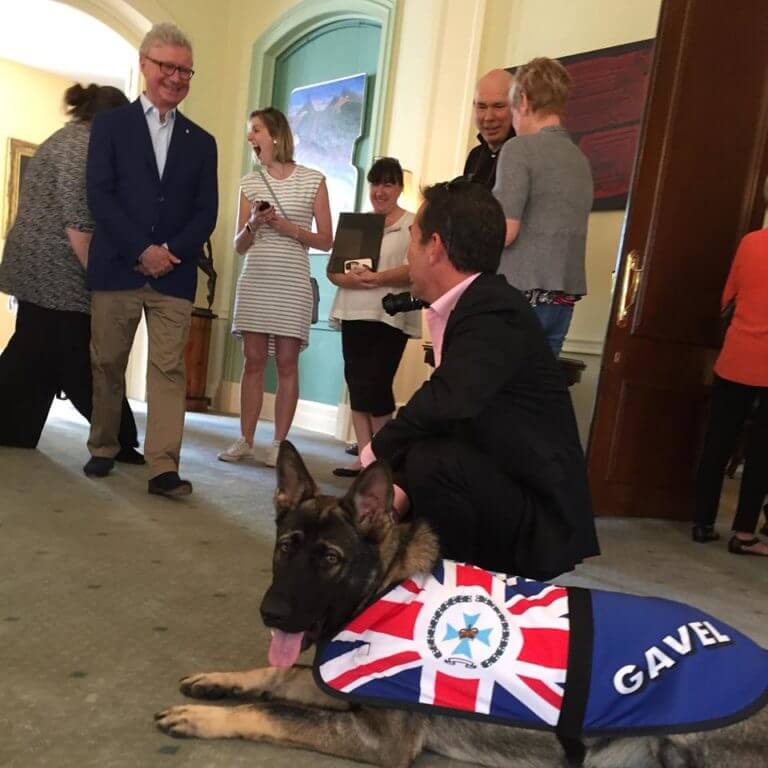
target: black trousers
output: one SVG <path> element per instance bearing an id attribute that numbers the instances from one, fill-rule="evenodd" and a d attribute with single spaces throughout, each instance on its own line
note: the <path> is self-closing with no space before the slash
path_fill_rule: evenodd
<path id="1" fill-rule="evenodd" d="M 713 525 L 716 519 L 726 466 L 736 446 L 744 424 L 758 402 L 753 415 L 753 424 L 745 448 L 745 459 L 736 514 L 731 529 L 743 533 L 755 532 L 760 512 L 768 487 L 768 387 L 757 387 L 737 383 L 715 376 L 708 425 L 698 472 L 696 495 L 695 522 L 700 525 Z"/>
<path id="2" fill-rule="evenodd" d="M 574 568 L 569 553 L 569 534 L 551 515 L 537 495 L 495 465 L 492 459 L 466 443 L 451 439 L 435 438 L 415 442 L 408 450 L 403 466 L 395 478 L 408 494 L 414 514 L 427 520 L 439 538 L 441 554 L 445 558 L 468 562 L 490 570 L 538 579 L 549 579 Z M 543 555 L 551 562 L 558 562 L 557 568 L 542 566 Z"/>
<path id="3" fill-rule="evenodd" d="M 342 347 L 345 377 L 349 391 L 350 405 L 353 410 L 369 413 L 376 417 L 390 414 L 396 409 L 392 388 L 393 380 L 409 337 L 399 329 L 378 321 L 354 320 L 342 320 Z"/>
<path id="4" fill-rule="evenodd" d="M 79 312 L 47 309 L 27 302 L 20 302 L 14 334 L 0 357 L 0 401 L 2 408 L 0 419 L 0 445 L 28 448 L 36 447 L 55 396 L 62 392 L 86 419 L 90 421 L 92 406 L 92 386 L 90 352 L 90 315 Z M 119 439 L 121 447 L 138 447 L 136 423 L 128 402 L 123 399 Z"/>

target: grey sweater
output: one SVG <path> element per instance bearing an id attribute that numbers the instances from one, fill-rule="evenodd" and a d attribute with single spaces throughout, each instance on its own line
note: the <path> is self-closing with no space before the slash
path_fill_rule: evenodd
<path id="1" fill-rule="evenodd" d="M 589 161 L 562 126 L 545 127 L 537 133 L 515 137 L 505 143 L 499 156 L 494 194 L 502 206 L 506 218 L 521 220 L 518 236 L 503 252 L 499 269 L 511 285 L 522 291 L 536 289 L 559 291 L 576 295 L 586 295 L 585 257 L 587 226 L 593 198 L 593 182 Z"/>

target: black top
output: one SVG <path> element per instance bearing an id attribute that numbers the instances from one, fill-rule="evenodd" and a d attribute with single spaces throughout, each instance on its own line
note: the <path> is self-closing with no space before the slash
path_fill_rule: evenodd
<path id="1" fill-rule="evenodd" d="M 476 181 L 485 185 L 492 191 L 495 183 L 497 159 L 503 143 L 493 152 L 481 134 L 477 134 L 480 144 L 470 151 L 465 164 L 463 175 L 472 181 Z M 517 135 L 513 127 L 510 131 L 505 142 Z"/>

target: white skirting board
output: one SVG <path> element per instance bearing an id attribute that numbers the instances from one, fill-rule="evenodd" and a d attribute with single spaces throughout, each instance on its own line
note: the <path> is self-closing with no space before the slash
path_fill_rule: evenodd
<path id="1" fill-rule="evenodd" d="M 337 424 L 339 420 L 339 407 L 300 399 L 298 403 L 292 426 L 345 439 L 342 435 L 337 435 Z M 240 410 L 240 382 L 222 382 L 217 396 L 214 403 L 216 410 L 227 413 L 238 414 Z M 262 409 L 260 419 L 273 421 L 275 395 L 271 393 L 264 393 Z"/>

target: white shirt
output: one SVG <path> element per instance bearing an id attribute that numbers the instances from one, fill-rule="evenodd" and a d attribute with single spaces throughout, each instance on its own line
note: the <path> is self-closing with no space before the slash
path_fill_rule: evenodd
<path id="1" fill-rule="evenodd" d="M 383 309 L 381 301 L 385 295 L 392 292 L 405 291 L 406 287 L 398 289 L 389 286 L 367 289 L 352 289 L 338 288 L 329 316 L 329 327 L 340 329 L 342 320 L 361 320 L 382 322 L 399 329 L 410 337 L 417 338 L 421 336 L 421 312 L 413 311 L 390 316 Z M 409 228 L 415 218 L 413 213 L 406 211 L 392 225 L 385 227 L 379 255 L 378 271 L 383 271 L 399 267 L 407 263 L 406 255 L 410 238 Z"/>
<path id="2" fill-rule="evenodd" d="M 176 116 L 176 109 L 169 110 L 165 116 L 165 120 L 161 122 L 159 111 L 143 92 L 139 97 L 143 108 L 151 139 L 156 160 L 159 175 L 162 179 Z"/>

